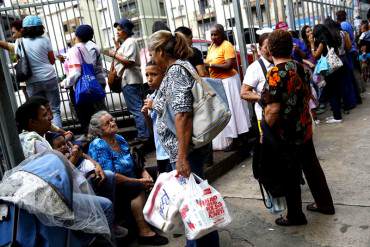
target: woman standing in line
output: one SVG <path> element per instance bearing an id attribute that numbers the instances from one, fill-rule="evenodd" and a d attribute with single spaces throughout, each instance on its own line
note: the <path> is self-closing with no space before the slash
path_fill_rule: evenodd
<path id="1" fill-rule="evenodd" d="M 228 151 L 232 149 L 233 139 L 238 137 L 238 135 L 248 132 L 251 126 L 247 102 L 243 102 L 240 97 L 241 82 L 238 73 L 234 68 L 234 65 L 236 61 L 236 54 L 234 48 L 231 43 L 227 41 L 223 25 L 217 24 L 211 28 L 211 35 L 212 43 L 209 48 L 205 62 L 205 66 L 208 68 L 211 78 L 221 79 L 226 93 L 230 110 L 232 114 L 231 120 L 225 128 L 213 141 L 213 150 L 223 150 Z"/>
<path id="2" fill-rule="evenodd" d="M 101 61 L 98 56 L 101 54 L 94 52 L 89 52 L 88 47 L 85 45 L 92 40 L 94 33 L 92 27 L 88 25 L 80 25 L 76 30 L 75 34 L 76 36 L 74 40 L 74 46 L 68 50 L 66 61 L 64 63 L 64 67 L 67 77 L 63 83 L 65 87 L 70 89 L 70 97 L 73 104 L 75 108 L 77 116 L 81 124 L 81 129 L 84 134 L 88 133 L 88 128 L 92 115 L 99 111 L 106 109 L 104 99 L 96 102 L 85 103 L 76 105 L 75 98 L 75 93 L 74 88 L 80 77 L 82 72 L 81 70 L 83 61 L 94 66 L 94 71 L 96 76 L 101 74 L 99 69 L 97 70 Z M 101 76 L 100 75 L 97 79 L 101 86 L 104 88 L 104 80 L 100 80 Z M 96 57 L 92 57 L 93 53 Z"/>
<path id="3" fill-rule="evenodd" d="M 158 31 L 150 36 L 148 47 L 152 60 L 166 72 L 155 98 L 153 108 L 158 113 L 157 124 L 157 130 L 160 141 L 170 158 L 170 162 L 176 162 L 176 169 L 180 175 L 188 177 L 192 172 L 203 178 L 203 166 L 209 150 L 208 145 L 195 149 L 191 146 L 191 140 L 193 128 L 193 97 L 191 89 L 196 82 L 194 78 L 190 75 L 189 71 L 196 73 L 195 68 L 186 60 L 193 54 L 192 50 L 189 46 L 184 35 L 179 32 L 172 33 L 168 31 Z M 219 237 L 217 231 L 213 231 L 199 239 L 187 241 L 187 247 L 204 247 L 208 246 L 219 247 Z M 168 126 L 165 111 L 170 108 L 174 114 L 175 134 Z"/>
<path id="4" fill-rule="evenodd" d="M 293 47 L 291 35 L 287 32 L 282 30 L 276 30 L 269 35 L 268 47 L 275 65 L 268 73 L 267 78 L 268 86 L 264 90 L 261 97 L 264 106 L 263 111 L 263 128 L 262 142 L 266 144 L 274 146 L 269 154 L 270 156 L 274 157 L 274 166 L 278 167 L 284 171 L 283 179 L 281 177 L 281 184 L 284 189 L 287 205 L 287 216 L 276 219 L 275 223 L 281 226 L 304 225 L 308 223 L 302 209 L 301 191 L 300 184 L 303 171 L 315 202 L 307 205 L 307 210 L 324 214 L 331 215 L 335 214 L 333 202 L 326 180 L 325 175 L 316 154 L 312 138 L 312 122 L 309 109 L 309 102 L 311 95 L 309 84 L 302 65 L 293 61 L 291 57 L 291 51 Z"/>
<path id="5" fill-rule="evenodd" d="M 46 98 L 49 100 L 53 114 L 53 122 L 57 127 L 62 127 L 62 122 L 60 108 L 60 98 L 59 87 L 56 73 L 54 68 L 55 58 L 50 41 L 44 34 L 44 28 L 40 17 L 31 15 L 24 18 L 22 24 L 22 38 L 17 39 L 15 43 L 16 54 L 21 57 L 25 56 L 22 50 L 19 48 L 22 41 L 23 46 L 29 61 L 32 76 L 26 80 L 26 89 L 29 97 L 36 96 L 41 96 Z"/>

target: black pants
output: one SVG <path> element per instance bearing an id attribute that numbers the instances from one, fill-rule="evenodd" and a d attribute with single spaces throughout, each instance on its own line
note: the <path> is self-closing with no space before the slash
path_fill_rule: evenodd
<path id="1" fill-rule="evenodd" d="M 296 148 L 294 156 L 296 164 L 295 169 L 289 169 L 289 176 L 290 178 L 286 185 L 286 198 L 288 211 L 287 218 L 290 220 L 299 220 L 305 217 L 302 210 L 301 190 L 300 185 L 301 177 L 303 172 L 316 204 L 320 208 L 324 210 L 330 210 L 334 208 L 332 197 L 326 181 L 325 175 L 321 167 L 315 151 L 312 139 Z"/>
<path id="2" fill-rule="evenodd" d="M 341 89 L 342 89 L 341 81 L 342 79 L 341 77 L 343 73 L 343 68 L 339 69 L 328 76 L 325 77 L 325 79 L 327 84 L 325 89 L 327 94 L 333 115 L 334 119 L 338 120 L 342 119 L 341 109 L 342 93 Z"/>
<path id="3" fill-rule="evenodd" d="M 82 104 L 76 105 L 75 97 L 75 93 L 73 89 L 70 89 L 69 93 L 71 102 L 72 102 L 74 108 L 78 119 L 81 125 L 80 133 L 87 134 L 89 125 L 92 115 L 102 110 L 107 110 L 106 106 L 105 105 L 105 99 L 102 100 L 97 102 L 86 104 Z"/>
<path id="4" fill-rule="evenodd" d="M 131 201 L 137 197 L 138 195 L 146 190 L 142 184 L 137 182 L 123 182 L 125 183 L 116 184 L 116 194 L 115 199 L 116 199 L 114 207 L 115 209 L 115 217 L 118 222 L 124 221 L 127 228 L 134 230 L 136 233 L 136 223 L 131 212 Z M 149 167 L 145 169 L 150 174 L 154 181 L 157 179 L 157 167 Z"/>

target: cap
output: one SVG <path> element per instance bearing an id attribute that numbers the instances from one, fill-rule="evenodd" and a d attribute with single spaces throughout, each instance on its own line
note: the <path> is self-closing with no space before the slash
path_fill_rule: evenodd
<path id="1" fill-rule="evenodd" d="M 125 18 L 123 18 L 118 21 L 119 22 L 114 23 L 114 27 L 120 26 L 123 30 L 123 31 L 127 33 L 128 37 L 129 36 L 133 35 L 132 29 L 134 28 L 134 24 L 129 20 Z"/>
<path id="2" fill-rule="evenodd" d="M 287 31 L 289 28 L 287 23 L 282 21 L 280 22 L 278 22 L 275 26 L 275 30 L 279 30 L 277 29 Z"/>
<path id="3" fill-rule="evenodd" d="M 40 17 L 31 15 L 29 15 L 24 18 L 22 22 L 22 26 L 23 28 L 27 27 L 31 27 L 42 26 L 42 22 Z"/>
<path id="4" fill-rule="evenodd" d="M 75 34 L 76 36 L 84 41 L 87 41 L 92 40 L 94 33 L 93 28 L 89 25 L 81 25 L 79 26 L 78 26 L 75 32 Z"/>

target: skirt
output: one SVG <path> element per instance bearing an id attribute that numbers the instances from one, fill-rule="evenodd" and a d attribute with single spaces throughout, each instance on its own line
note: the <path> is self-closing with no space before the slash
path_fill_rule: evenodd
<path id="1" fill-rule="evenodd" d="M 232 142 L 232 138 L 237 138 L 239 134 L 242 134 L 248 132 L 251 124 L 248 106 L 247 102 L 241 99 L 240 94 L 241 82 L 238 74 L 233 76 L 222 80 L 231 113 L 231 118 L 228 124 L 212 142 L 213 150 L 223 150 L 229 146 Z"/>

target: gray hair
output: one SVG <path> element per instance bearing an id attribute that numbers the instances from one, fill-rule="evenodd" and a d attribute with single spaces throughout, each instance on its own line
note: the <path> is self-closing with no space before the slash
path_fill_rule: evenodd
<path id="1" fill-rule="evenodd" d="M 101 117 L 106 115 L 110 115 L 110 113 L 104 110 L 103 110 L 94 114 L 91 118 L 89 126 L 89 137 L 93 138 L 97 137 L 101 137 L 102 135 L 101 125 L 102 125 L 101 121 Z"/>

